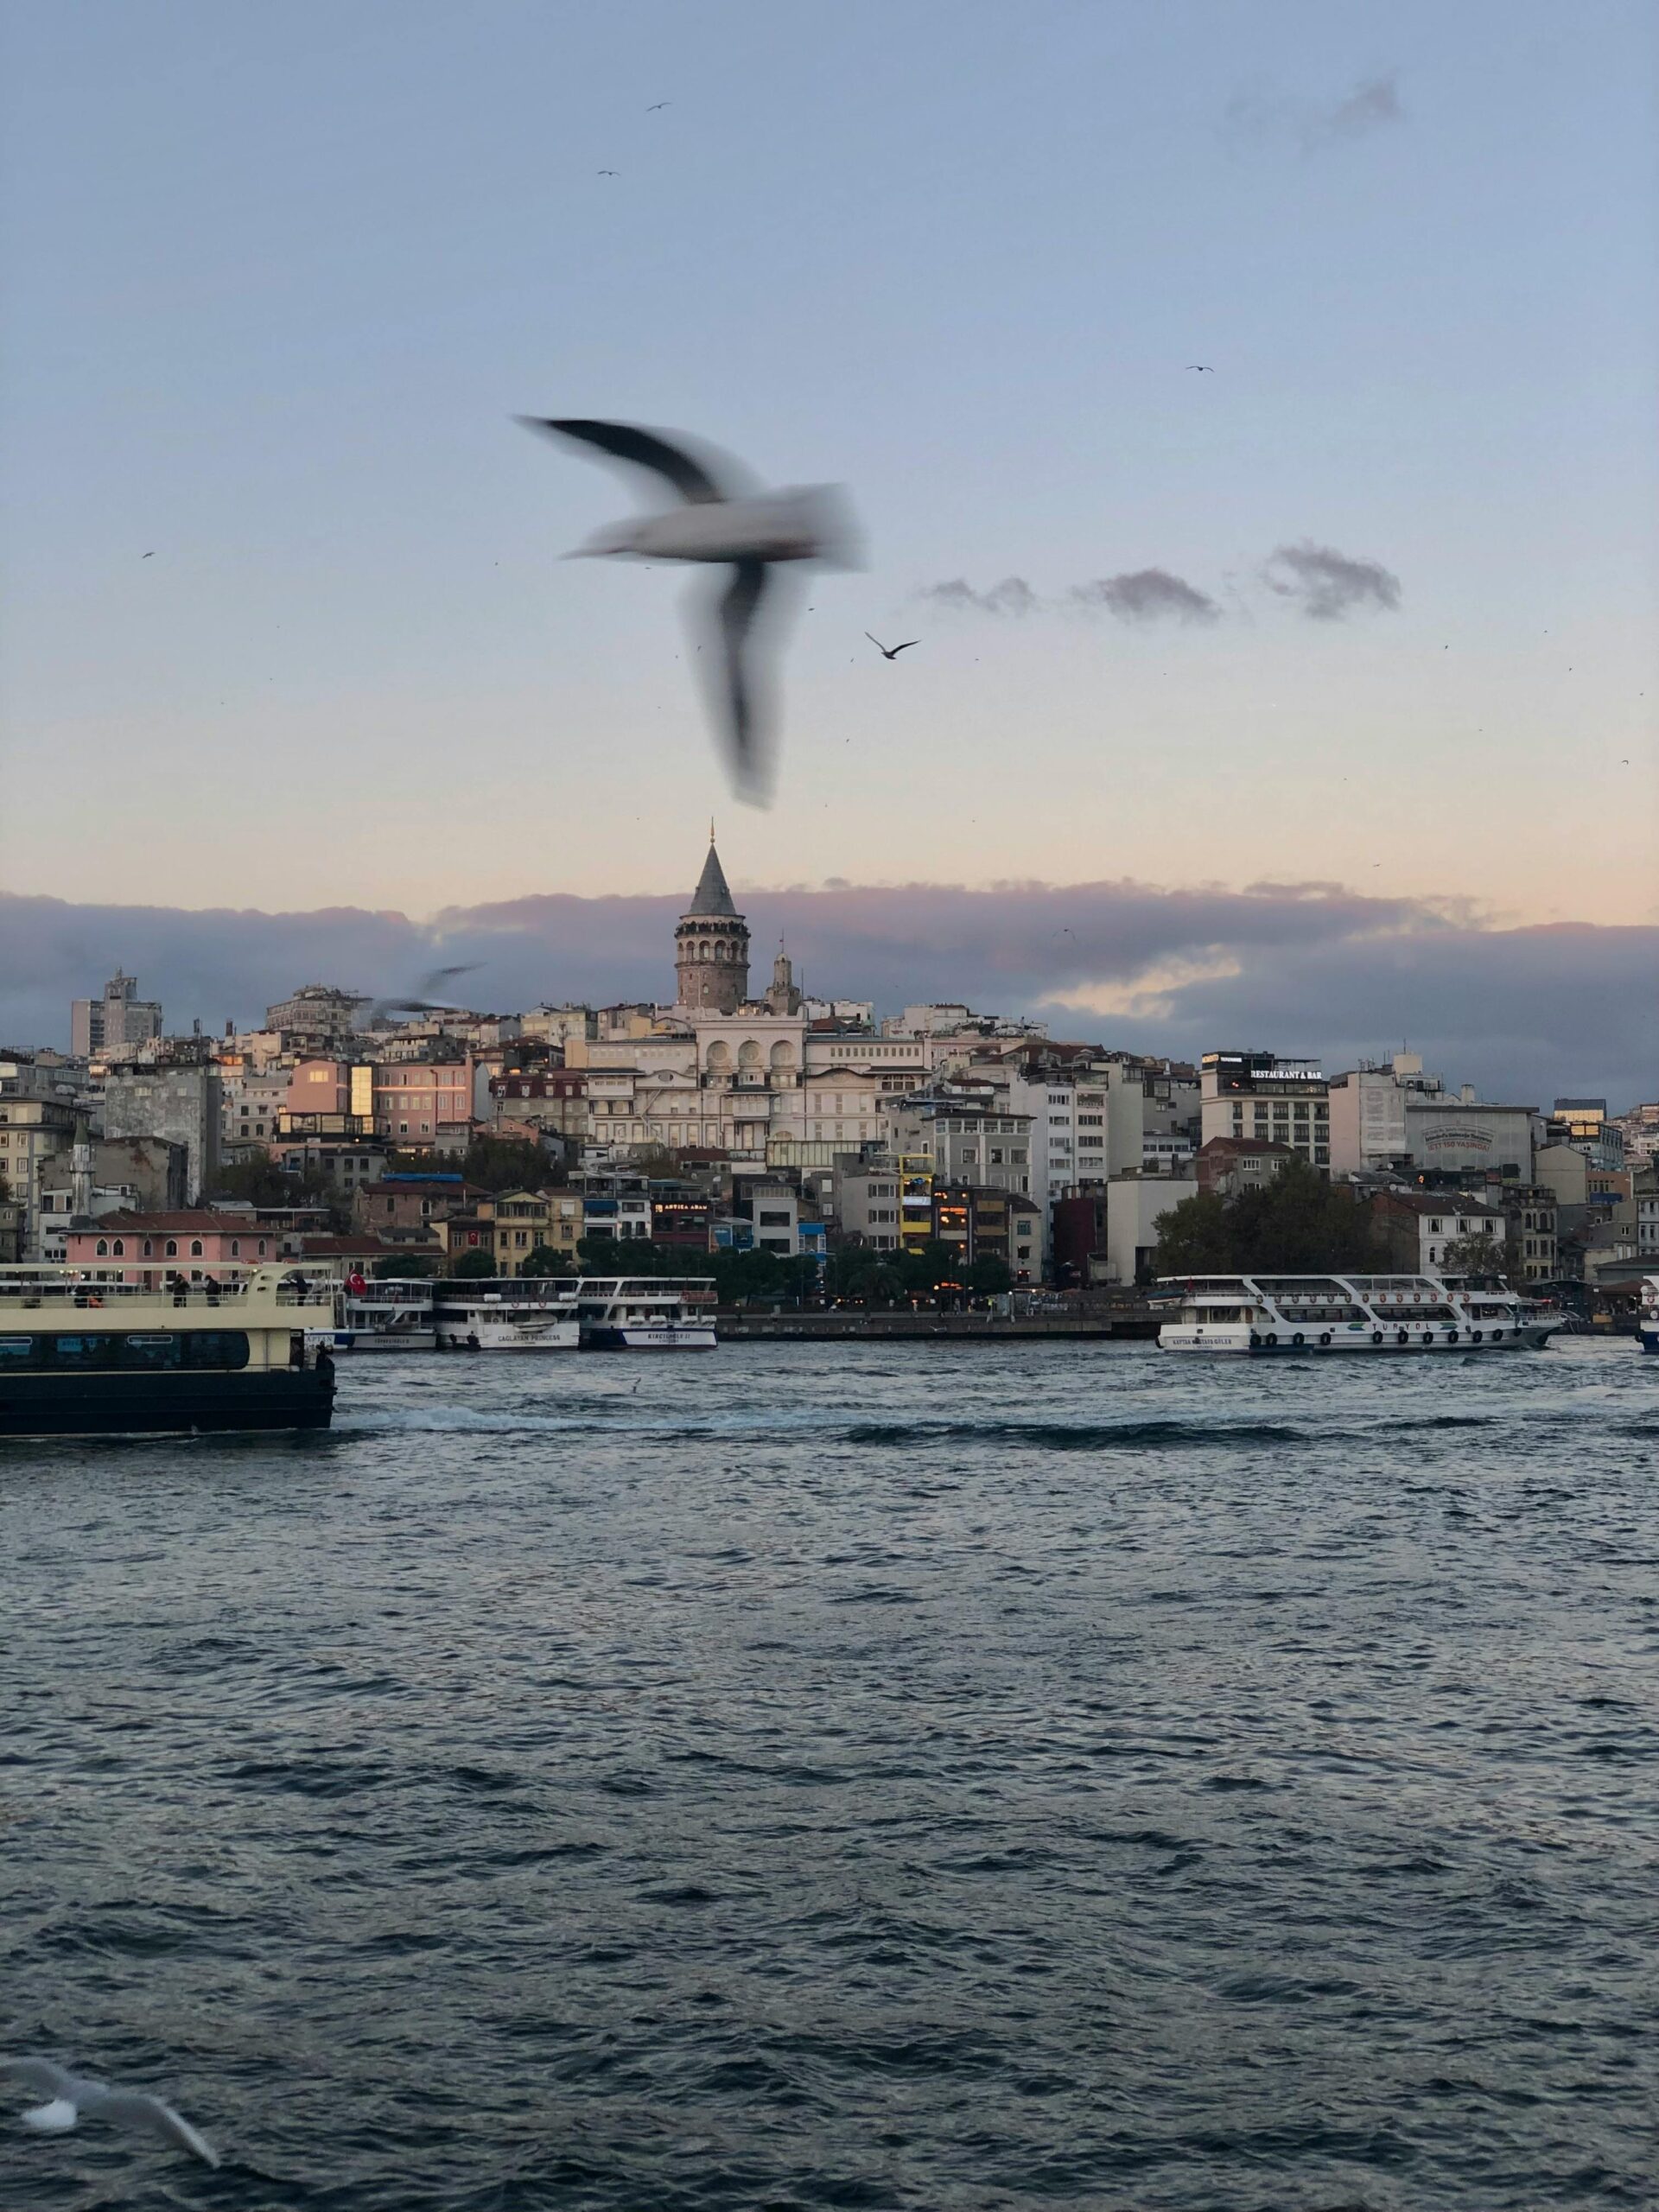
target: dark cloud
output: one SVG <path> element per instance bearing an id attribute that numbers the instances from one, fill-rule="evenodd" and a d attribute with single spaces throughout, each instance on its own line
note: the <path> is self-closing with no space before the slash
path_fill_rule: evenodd
<path id="1" fill-rule="evenodd" d="M 886 1011 L 913 1000 L 963 1000 L 993 1010 L 1040 1013 L 1055 1033 L 1191 1058 L 1209 1047 L 1256 1045 L 1322 1055 L 1333 1069 L 1408 1041 L 1433 1070 L 1527 1104 L 1563 1094 L 1606 1095 L 1622 1105 L 1655 1095 L 1659 1046 L 1650 979 L 1659 966 L 1659 928 L 1577 925 L 1496 930 L 1459 906 L 1365 896 L 1325 883 L 1173 889 L 1118 881 L 1062 887 L 1017 882 L 977 891 L 934 884 L 747 893 L 741 899 L 760 945 L 783 929 L 810 988 L 872 998 Z M 43 898 L 0 898 L 7 961 L 0 982 L 0 1040 L 67 1044 L 68 1000 L 97 991 L 119 960 L 165 1005 L 169 1028 L 246 1024 L 300 982 L 324 980 L 367 992 L 402 988 L 427 966 L 477 961 L 466 995 L 476 1006 L 512 1010 L 542 1001 L 659 999 L 671 992 L 672 928 L 686 894 L 584 899 L 556 893 L 443 912 L 429 924 L 352 908 L 295 914 L 79 906 Z"/>
<path id="2" fill-rule="evenodd" d="M 1160 569 L 1152 568 L 1072 587 L 1068 595 L 1071 603 L 1084 608 L 1102 607 L 1121 619 L 1141 623 L 1170 619 L 1183 623 L 1212 623 L 1219 619 L 1221 610 L 1215 601 L 1179 577 Z"/>
<path id="3" fill-rule="evenodd" d="M 1281 545 L 1269 557 L 1262 570 L 1263 580 L 1274 593 L 1296 600 L 1310 620 L 1339 620 L 1353 609 L 1366 607 L 1395 610 L 1401 603 L 1400 580 L 1376 562 L 1349 557 L 1332 549 L 1304 540 L 1300 545 Z"/>
<path id="4" fill-rule="evenodd" d="M 1404 120 L 1405 112 L 1393 73 L 1359 81 L 1341 100 L 1323 103 L 1290 96 L 1240 95 L 1230 103 L 1224 119 L 1224 134 L 1237 144 L 1293 143 L 1306 154 L 1364 137 Z"/>
<path id="5" fill-rule="evenodd" d="M 961 577 L 922 588 L 915 595 L 918 600 L 942 608 L 991 614 L 1023 616 L 1033 612 L 1041 604 L 1027 582 L 1019 576 L 1010 576 L 983 592 L 976 590 Z"/>

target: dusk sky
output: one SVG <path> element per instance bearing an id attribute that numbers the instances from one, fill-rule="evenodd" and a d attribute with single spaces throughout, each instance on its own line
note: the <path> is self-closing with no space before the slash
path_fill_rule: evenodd
<path id="1" fill-rule="evenodd" d="M 0 879 L 12 893 L 93 906 L 393 909 L 410 918 L 555 894 L 659 896 L 689 889 L 710 811 L 735 886 L 823 885 L 1337 886 L 1432 926 L 1624 925 L 1626 951 L 1657 925 L 1659 469 L 1654 441 L 1656 19 L 1645 0 L 943 0 L 811 10 L 756 0 L 608 5 L 76 1 L 3 7 L 5 662 L 0 681 Z M 514 412 L 610 416 L 696 431 L 778 483 L 844 483 L 867 535 L 863 571 L 815 574 L 785 660 L 785 734 L 773 810 L 734 804 L 704 722 L 673 573 L 558 556 L 636 504 L 617 474 L 526 435 Z M 1035 979 L 1102 1016 L 1234 957 L 1222 939 Z M 95 990 L 122 944 L 92 928 L 79 988 Z M 889 665 L 862 632 L 920 644 Z"/>

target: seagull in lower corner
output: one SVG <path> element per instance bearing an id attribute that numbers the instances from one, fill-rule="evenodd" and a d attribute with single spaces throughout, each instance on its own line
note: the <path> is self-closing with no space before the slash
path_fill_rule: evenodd
<path id="1" fill-rule="evenodd" d="M 0 2075 L 10 2075 L 27 2089 L 44 2095 L 49 2101 L 22 2113 L 23 2124 L 39 2133 L 59 2133 L 73 2130 L 83 2116 L 144 2127 L 216 2169 L 220 2158 L 201 2135 L 172 2107 L 151 2094 L 115 2088 L 93 2079 L 75 2075 L 42 2057 L 0 2060 Z"/>
<path id="2" fill-rule="evenodd" d="M 918 640 L 906 641 L 891 648 L 885 647 L 872 633 L 866 632 L 865 635 L 878 649 L 888 662 L 894 660 L 899 654 L 917 644 Z"/>
<path id="3" fill-rule="evenodd" d="M 766 491 L 753 486 L 740 464 L 706 448 L 694 452 L 683 440 L 632 424 L 586 419 L 520 417 L 528 427 L 569 440 L 662 479 L 678 497 L 679 505 L 601 530 L 576 551 L 579 556 L 622 556 L 728 565 L 730 581 L 706 613 L 718 627 L 721 671 L 713 701 L 737 796 L 759 806 L 770 802 L 772 713 L 754 664 L 763 609 L 776 603 L 780 586 L 773 573 L 781 563 L 814 561 L 846 567 L 856 563 L 856 530 L 839 488 L 824 485 Z"/>

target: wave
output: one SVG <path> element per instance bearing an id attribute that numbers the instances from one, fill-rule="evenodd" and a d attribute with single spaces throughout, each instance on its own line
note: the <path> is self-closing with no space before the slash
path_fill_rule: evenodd
<path id="1" fill-rule="evenodd" d="M 1135 1450 L 1196 1446 L 1230 1449 L 1242 1443 L 1287 1444 L 1315 1440 L 1309 1432 L 1287 1424 L 1265 1421 L 1225 1423 L 1154 1420 L 1110 1424 L 932 1421 L 859 1424 L 842 1432 L 842 1441 L 868 1446 L 899 1446 L 921 1441 L 978 1441 L 1059 1451 Z"/>

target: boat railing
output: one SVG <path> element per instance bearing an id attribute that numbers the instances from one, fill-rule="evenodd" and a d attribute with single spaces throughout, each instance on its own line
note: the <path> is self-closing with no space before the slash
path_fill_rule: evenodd
<path id="1" fill-rule="evenodd" d="M 194 1281 L 181 1278 L 144 1284 L 100 1274 L 94 1271 L 38 1269 L 0 1274 L 0 1308 L 96 1310 L 158 1303 L 181 1309 L 222 1308 L 257 1298 L 286 1306 L 333 1310 L 338 1287 L 329 1279 L 271 1279 L 269 1269 Z"/>

